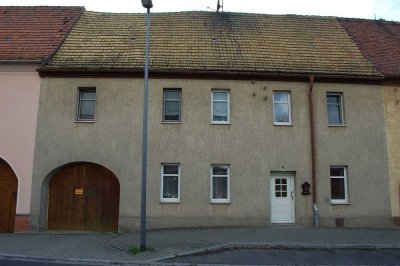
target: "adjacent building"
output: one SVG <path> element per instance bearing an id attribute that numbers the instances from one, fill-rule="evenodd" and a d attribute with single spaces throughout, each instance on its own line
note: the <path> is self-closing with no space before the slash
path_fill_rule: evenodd
<path id="1" fill-rule="evenodd" d="M 82 7 L 0 7 L 0 232 L 27 231 L 29 222 L 32 178 L 33 159 L 40 86 L 40 78 L 36 70 L 55 52 L 83 11 Z"/>
<path id="2" fill-rule="evenodd" d="M 151 33 L 148 147 L 148 228 L 215 226 L 265 226 L 275 223 L 311 225 L 316 221 L 322 226 L 390 226 L 394 215 L 391 195 L 393 165 L 390 147 L 391 140 L 388 132 L 381 84 L 384 76 L 363 54 L 338 20 L 327 17 L 201 12 L 153 13 Z M 32 230 L 65 230 L 126 231 L 139 229 L 144 47 L 145 43 L 145 16 L 140 14 L 120 14 L 84 12 L 60 48 L 46 65 L 39 69 L 41 80 L 34 155 L 30 225 Z"/>
<path id="3" fill-rule="evenodd" d="M 382 90 L 384 102 L 385 116 L 385 127 L 387 139 L 389 167 L 391 204 L 393 221 L 396 226 L 400 226 L 400 124 L 400 23 L 381 20 L 374 21 L 370 20 L 350 19 L 340 19 L 340 23 L 346 30 L 353 39 L 366 58 L 372 62 L 385 77 L 382 83 Z"/>

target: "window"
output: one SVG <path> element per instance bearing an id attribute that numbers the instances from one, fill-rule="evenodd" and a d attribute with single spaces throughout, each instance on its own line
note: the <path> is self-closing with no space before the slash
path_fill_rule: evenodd
<path id="1" fill-rule="evenodd" d="M 327 105 L 328 121 L 328 125 L 344 125 L 343 106 L 343 95 L 340 93 L 327 93 Z"/>
<path id="2" fill-rule="evenodd" d="M 77 114 L 76 120 L 79 121 L 94 121 L 95 115 L 96 92 L 96 88 L 79 88 Z"/>
<path id="3" fill-rule="evenodd" d="M 336 167 L 336 166 L 330 168 L 330 172 L 331 194 L 331 203 L 336 204 L 344 203 L 348 203 L 348 199 L 347 178 L 347 168 L 345 167 Z"/>
<path id="4" fill-rule="evenodd" d="M 180 186 L 179 182 L 180 176 L 180 165 L 178 164 L 162 164 L 161 175 L 161 202 L 179 202 L 180 198 Z"/>
<path id="5" fill-rule="evenodd" d="M 212 105 L 211 109 L 212 113 L 212 123 L 217 124 L 229 124 L 230 120 L 229 114 L 230 112 L 229 99 L 230 101 L 229 91 L 223 90 L 215 90 L 213 91 L 212 92 Z"/>
<path id="6" fill-rule="evenodd" d="M 180 122 L 181 120 L 181 90 L 179 89 L 164 89 L 163 110 L 163 121 L 166 122 Z"/>
<path id="7" fill-rule="evenodd" d="M 211 202 L 214 203 L 229 203 L 230 199 L 230 179 L 229 166 L 227 165 L 212 165 L 211 170 Z"/>
<path id="8" fill-rule="evenodd" d="M 277 125 L 290 125 L 291 123 L 291 115 L 290 96 L 290 92 L 280 91 L 277 91 L 273 92 L 273 99 L 274 103 L 273 107 L 274 113 L 274 124 Z"/>

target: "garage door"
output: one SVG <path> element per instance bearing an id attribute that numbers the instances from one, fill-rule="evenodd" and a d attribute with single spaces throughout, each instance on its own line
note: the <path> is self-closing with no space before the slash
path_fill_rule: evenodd
<path id="1" fill-rule="evenodd" d="M 0 158 L 0 233 L 9 232 L 14 232 L 15 221 L 16 209 L 16 201 L 18 182 L 17 178 L 14 172 L 7 162 L 6 162 Z"/>
<path id="2" fill-rule="evenodd" d="M 51 179 L 49 186 L 48 225 L 49 230 L 95 231 L 112 232 L 118 231 L 119 203 L 120 186 L 117 177 L 110 171 L 104 167 L 93 163 L 75 163 L 62 168 Z"/>

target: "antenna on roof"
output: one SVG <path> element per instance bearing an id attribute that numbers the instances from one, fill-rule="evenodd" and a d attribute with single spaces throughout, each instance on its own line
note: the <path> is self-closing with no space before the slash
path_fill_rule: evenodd
<path id="1" fill-rule="evenodd" d="M 221 12 L 223 12 L 223 0 L 222 1 L 222 5 L 220 4 L 220 0 L 218 0 L 217 5 L 217 10 L 215 11 L 219 12 L 220 7 L 221 8 Z"/>

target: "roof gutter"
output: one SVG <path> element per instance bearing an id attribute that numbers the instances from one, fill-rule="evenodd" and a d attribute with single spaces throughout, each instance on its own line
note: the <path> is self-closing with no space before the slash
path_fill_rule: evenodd
<path id="1" fill-rule="evenodd" d="M 160 71 L 154 70 L 150 71 L 152 78 L 192 78 L 190 79 L 196 78 L 219 79 L 223 78 L 232 79 L 277 79 L 275 78 L 290 79 L 304 81 L 304 78 L 309 78 L 310 73 L 295 73 L 273 72 L 236 71 L 220 71 L 216 70 L 202 71 L 191 70 L 187 71 L 183 70 L 171 70 L 173 69 Z M 40 68 L 38 71 L 41 77 L 100 77 L 104 78 L 117 76 L 129 78 L 138 77 L 142 77 L 143 73 L 143 69 L 101 69 L 97 70 L 93 69 L 52 69 Z M 348 80 L 363 82 L 375 82 L 377 83 L 384 79 L 382 75 L 358 75 L 336 74 L 327 74 L 322 73 L 318 74 L 319 81 L 325 80 L 342 82 Z"/>

